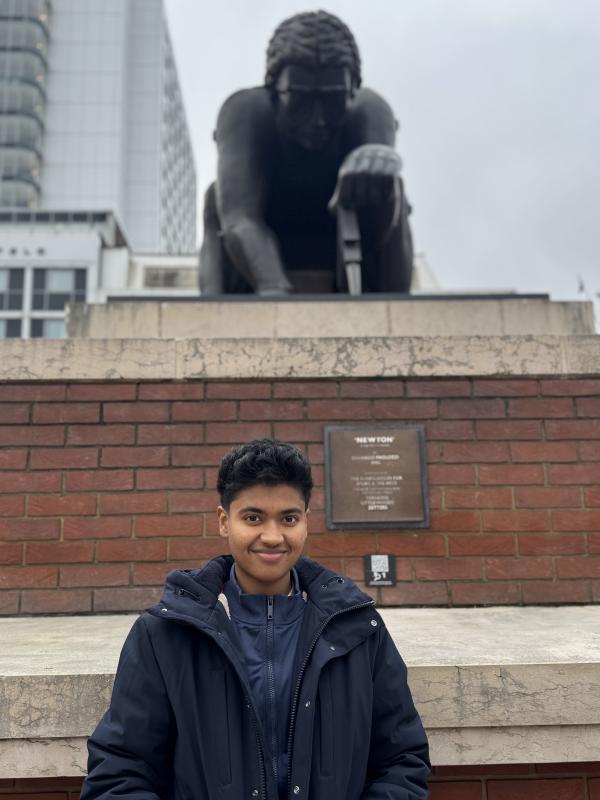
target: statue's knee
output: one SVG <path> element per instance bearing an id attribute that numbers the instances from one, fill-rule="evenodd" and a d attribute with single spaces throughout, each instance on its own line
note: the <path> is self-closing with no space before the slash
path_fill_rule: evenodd
<path id="1" fill-rule="evenodd" d="M 218 229 L 220 225 L 216 199 L 216 184 L 213 182 L 208 188 L 204 196 L 204 201 L 203 218 L 205 227 L 215 227 Z"/>

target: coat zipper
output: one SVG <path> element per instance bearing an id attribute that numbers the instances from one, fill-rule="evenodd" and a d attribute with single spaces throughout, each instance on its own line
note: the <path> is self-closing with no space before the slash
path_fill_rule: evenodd
<path id="1" fill-rule="evenodd" d="M 299 672 L 293 696 L 290 718 L 290 724 L 288 738 L 288 799 L 292 797 L 291 791 L 292 779 L 291 769 L 293 760 L 293 755 L 292 748 L 294 727 L 301 682 L 311 654 L 326 626 L 336 617 L 344 613 L 350 612 L 373 605 L 374 601 L 371 600 L 351 607 L 339 610 L 327 618 L 322 624 L 315 635 L 307 651 Z"/>
<path id="2" fill-rule="evenodd" d="M 277 742 L 275 720 L 275 689 L 273 656 L 274 640 L 274 600 L 273 596 L 267 596 L 267 630 L 266 634 L 267 642 L 267 679 L 270 710 L 269 719 L 269 723 L 271 738 L 271 754 L 273 770 L 276 784 L 278 782 L 277 771 Z"/>

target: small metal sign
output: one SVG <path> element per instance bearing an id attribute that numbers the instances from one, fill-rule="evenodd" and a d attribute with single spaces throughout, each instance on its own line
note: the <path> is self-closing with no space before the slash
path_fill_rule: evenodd
<path id="1" fill-rule="evenodd" d="M 425 435 L 423 425 L 392 424 L 384 426 L 325 426 L 326 497 L 326 519 L 328 528 L 416 528 L 429 526 L 429 515 L 426 464 Z"/>
<path id="2" fill-rule="evenodd" d="M 396 575 L 396 561 L 395 556 L 391 555 L 376 554 L 364 555 L 365 579 L 366 586 L 376 587 L 387 586 L 395 586 L 397 582 Z"/>

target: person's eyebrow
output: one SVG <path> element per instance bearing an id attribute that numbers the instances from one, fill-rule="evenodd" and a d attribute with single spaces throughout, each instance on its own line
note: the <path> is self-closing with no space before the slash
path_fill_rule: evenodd
<path id="1" fill-rule="evenodd" d="M 243 508 L 239 510 L 239 514 L 240 513 L 250 512 L 263 513 L 263 509 L 256 507 L 249 506 Z"/>

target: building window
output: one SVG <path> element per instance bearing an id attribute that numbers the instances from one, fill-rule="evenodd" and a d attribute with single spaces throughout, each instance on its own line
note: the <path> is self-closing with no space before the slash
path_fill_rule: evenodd
<path id="1" fill-rule="evenodd" d="M 64 309 L 66 303 L 76 301 L 86 301 L 86 269 L 34 269 L 33 286 L 32 309 L 37 310 L 51 310 L 60 311 Z M 32 332 L 32 336 L 37 335 Z"/>
<path id="2" fill-rule="evenodd" d="M 32 319 L 31 321 L 30 334 L 31 338 L 65 338 L 65 323 L 63 319 Z"/>
<path id="3" fill-rule="evenodd" d="M 20 338 L 21 334 L 21 319 L 0 319 L 0 338 Z"/>
<path id="4" fill-rule="evenodd" d="M 0 310 L 20 310 L 23 306 L 23 293 L 24 269 L 0 269 Z"/>

